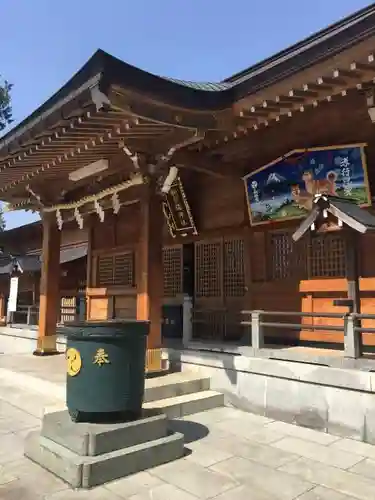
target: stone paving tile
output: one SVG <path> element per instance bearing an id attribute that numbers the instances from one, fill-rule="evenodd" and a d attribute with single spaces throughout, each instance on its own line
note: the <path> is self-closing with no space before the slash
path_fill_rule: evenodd
<path id="1" fill-rule="evenodd" d="M 74 490 L 70 489 L 51 494 L 44 497 L 43 500 L 122 500 L 119 496 L 107 490 L 103 487 L 99 487 L 91 490 Z"/>
<path id="2" fill-rule="evenodd" d="M 306 458 L 329 465 L 331 465 L 343 469 L 347 469 L 351 467 L 362 460 L 365 457 L 342 451 L 333 449 L 329 447 L 300 439 L 291 437 L 287 437 L 271 445 L 274 447 L 287 452 L 294 453 Z"/>
<path id="3" fill-rule="evenodd" d="M 8 433 L 0 436 L 0 465 L 20 459 L 23 457 L 24 447 L 24 441 L 22 437 L 17 434 L 12 433 Z"/>
<path id="4" fill-rule="evenodd" d="M 206 499 L 214 497 L 226 491 L 234 488 L 239 485 L 235 480 L 225 475 L 203 467 L 183 459 L 175 462 L 163 465 L 150 470 L 150 473 L 158 477 L 164 481 L 177 487 L 201 499 Z"/>
<path id="5" fill-rule="evenodd" d="M 16 432 L 28 429 L 34 428 L 40 424 L 40 419 L 37 418 L 30 415 L 22 418 L 13 418 L 15 419 L 10 418 L 4 419 L 0 421 L 0 433 L 5 434 L 11 432 Z"/>
<path id="6" fill-rule="evenodd" d="M 16 480 L 17 478 L 18 477 L 6 470 L 3 465 L 0 465 L 0 485 L 3 485 Z M 0 498 L 2 498 L 1 495 Z"/>
<path id="7" fill-rule="evenodd" d="M 272 469 L 263 465 L 238 457 L 234 457 L 223 462 L 211 466 L 209 470 L 225 474 L 248 487 L 249 494 L 252 489 L 263 491 L 271 496 L 275 499 L 286 500 L 290 500 L 296 498 L 303 493 L 312 489 L 314 485 L 309 482 L 280 471 Z"/>
<path id="8" fill-rule="evenodd" d="M 0 398 L 20 410 L 32 416 L 39 418 L 42 416 L 44 407 L 57 403 L 57 399 L 51 397 L 45 396 L 42 394 L 21 389 L 18 387 L 0 385 Z"/>
<path id="9" fill-rule="evenodd" d="M 205 441 L 215 448 L 232 454 L 232 455 L 241 457 L 252 460 L 261 464 L 276 468 L 291 461 L 295 460 L 299 457 L 295 453 L 291 453 L 269 446 L 256 443 L 245 439 L 241 439 L 237 436 L 232 435 L 228 433 L 222 437 L 215 437 Z"/>
<path id="10" fill-rule="evenodd" d="M 231 421 L 226 420 L 214 425 L 217 429 L 233 434 L 243 439 L 248 439 L 256 442 L 262 444 L 267 444 L 275 442 L 280 440 L 286 435 L 281 433 L 280 433 L 261 425 L 253 424 L 252 423 L 248 424 L 242 421 L 239 423 Z"/>
<path id="11" fill-rule="evenodd" d="M 237 488 L 233 489 L 222 494 L 214 498 L 214 500 L 275 500 L 274 496 L 269 494 L 264 491 L 258 490 L 248 486 L 242 485 Z"/>
<path id="12" fill-rule="evenodd" d="M 282 434 L 299 438 L 307 441 L 311 441 L 323 445 L 329 445 L 340 440 L 340 437 L 331 435 L 323 432 L 279 421 L 275 421 L 267 424 L 267 428 L 276 432 Z"/>
<path id="13" fill-rule="evenodd" d="M 371 459 L 367 458 L 367 459 L 363 460 L 348 470 L 355 473 L 375 480 L 375 461 Z M 375 494 L 374 492 L 374 496 L 375 498 Z"/>
<path id="14" fill-rule="evenodd" d="M 300 500 L 356 500 L 356 497 L 348 496 L 333 490 L 318 486 L 312 490 L 304 494 L 297 499 Z"/>
<path id="15" fill-rule="evenodd" d="M 334 442 L 330 447 L 330 448 L 344 451 L 359 455 L 365 457 L 371 458 L 375 460 L 375 446 L 367 443 L 357 441 L 352 439 L 344 438 L 345 439 L 340 439 Z"/>
<path id="16" fill-rule="evenodd" d="M 247 412 L 242 411 L 237 409 L 227 407 L 227 410 L 230 410 L 230 413 L 228 413 L 228 418 L 223 419 L 223 421 L 235 420 L 242 425 L 251 425 L 262 426 L 271 424 L 274 420 L 268 417 Z"/>
<path id="17" fill-rule="evenodd" d="M 68 485 L 61 480 L 24 457 L 23 458 L 4 464 L 2 470 L 5 473 L 17 478 L 17 481 L 11 482 L 4 486 L 5 491 L 8 488 L 11 492 L 12 486 L 13 488 L 32 492 L 36 497 L 51 494 L 60 491 L 68 489 Z M 4 499 L 1 495 L 4 491 L 0 493 L 0 500 Z"/>
<path id="18" fill-rule="evenodd" d="M 351 472 L 346 471 L 311 460 L 302 458 L 279 468 L 279 470 L 298 476 L 303 479 L 319 485 L 353 497 L 359 500 L 373 500 L 375 497 L 375 481 Z"/>
<path id="19" fill-rule="evenodd" d="M 134 495 L 145 492 L 160 485 L 165 484 L 162 480 L 157 477 L 152 475 L 148 472 L 144 471 L 109 483 L 104 486 L 105 489 L 109 491 L 114 493 L 123 498 L 127 498 Z"/>
<path id="20" fill-rule="evenodd" d="M 0 500 L 44 500 L 45 496 L 39 492 L 35 492 L 32 486 L 23 484 L 21 481 L 17 480 L 2 486 L 0 486 Z"/>
<path id="21" fill-rule="evenodd" d="M 217 423 L 227 419 L 234 420 L 241 417 L 244 413 L 239 410 L 227 407 L 219 407 L 221 408 L 216 408 L 209 411 L 200 412 L 195 414 L 186 416 L 181 419 L 184 420 L 200 423 L 204 425 Z"/>
<path id="22" fill-rule="evenodd" d="M 210 445 L 205 443 L 196 442 L 186 445 L 186 449 L 192 451 L 186 458 L 186 460 L 191 461 L 195 463 L 204 467 L 208 467 L 214 464 L 228 459 L 234 456 L 229 452 L 217 449 Z"/>
<path id="23" fill-rule="evenodd" d="M 198 497 L 192 495 L 170 484 L 165 483 L 149 490 L 129 497 L 129 500 L 197 500 Z"/>

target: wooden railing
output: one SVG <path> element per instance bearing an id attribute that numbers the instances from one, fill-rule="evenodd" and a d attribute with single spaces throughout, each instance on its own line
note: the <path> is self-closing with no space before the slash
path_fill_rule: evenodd
<path id="1" fill-rule="evenodd" d="M 255 310 L 229 311 L 225 309 L 192 309 L 192 340 L 232 341 L 251 346 L 257 349 L 266 348 L 267 330 L 271 329 L 280 333 L 277 337 L 288 346 L 288 338 L 284 338 L 281 333 L 283 331 L 328 331 L 339 332 L 343 334 L 344 353 L 345 357 L 356 358 L 363 356 L 363 333 L 370 334 L 375 334 L 375 328 L 361 325 L 364 320 L 371 320 L 375 322 L 375 315 L 369 314 L 343 313 L 313 313 Z M 342 326 L 320 322 L 321 318 L 326 320 L 333 319 L 342 321 Z M 312 321 L 319 318 L 319 325 Z M 324 348 L 324 344 L 319 343 L 319 347 Z M 279 320 L 271 321 L 274 317 Z M 292 318 L 299 318 L 294 322 Z M 280 320 L 285 317 L 286 321 Z M 311 323 L 307 322 L 310 317 Z"/>
<path id="2" fill-rule="evenodd" d="M 39 305 L 19 305 L 16 311 L 9 314 L 8 323 L 15 324 L 33 326 L 37 326 L 39 319 Z M 65 304 L 60 307 L 58 323 L 60 324 L 64 324 L 81 319 L 81 316 L 75 304 L 69 306 Z"/>

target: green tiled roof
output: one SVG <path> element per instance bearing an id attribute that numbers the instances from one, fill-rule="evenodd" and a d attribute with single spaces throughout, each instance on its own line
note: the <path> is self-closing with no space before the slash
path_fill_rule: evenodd
<path id="1" fill-rule="evenodd" d="M 225 90 L 230 88 L 234 85 L 229 82 L 216 83 L 212 82 L 199 82 L 182 80 L 166 77 L 164 79 L 176 84 L 191 88 L 196 90 L 211 91 L 220 91 Z"/>

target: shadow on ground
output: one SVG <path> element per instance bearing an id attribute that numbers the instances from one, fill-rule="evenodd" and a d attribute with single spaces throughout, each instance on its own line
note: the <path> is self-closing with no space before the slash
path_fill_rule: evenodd
<path id="1" fill-rule="evenodd" d="M 191 443 L 202 439 L 208 435 L 209 431 L 207 427 L 201 424 L 192 421 L 180 420 L 170 420 L 168 426 L 170 431 L 182 433 L 184 436 L 184 440 L 185 444 Z"/>

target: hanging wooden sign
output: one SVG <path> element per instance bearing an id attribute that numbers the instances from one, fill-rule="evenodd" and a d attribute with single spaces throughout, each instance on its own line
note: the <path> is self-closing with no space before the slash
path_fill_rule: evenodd
<path id="1" fill-rule="evenodd" d="M 305 217 L 312 211 L 314 197 L 319 194 L 337 197 L 351 201 L 361 207 L 367 207 L 371 205 L 371 201 L 364 148 L 367 144 L 352 144 L 346 145 L 302 149 L 294 150 L 244 177 L 245 187 L 251 225 L 272 223 Z"/>
<path id="2" fill-rule="evenodd" d="M 169 191 L 165 196 L 163 203 L 163 210 L 170 234 L 174 238 L 179 235 L 184 236 L 191 234 L 195 235 L 198 234 L 196 228 L 181 180 L 178 176 L 173 183 Z"/>

